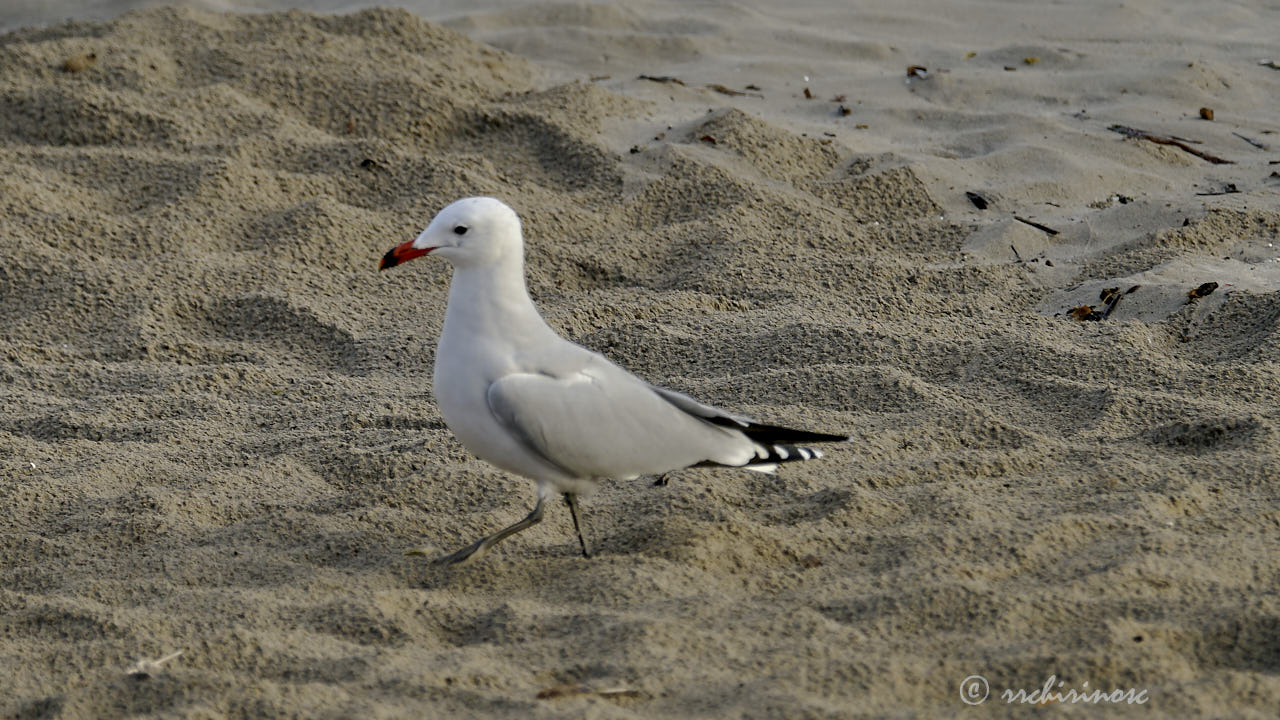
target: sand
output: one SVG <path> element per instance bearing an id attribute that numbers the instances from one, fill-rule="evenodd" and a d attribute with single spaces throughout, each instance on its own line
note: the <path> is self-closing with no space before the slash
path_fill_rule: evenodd
<path id="1" fill-rule="evenodd" d="M 1275 11 L 1259 4 L 1077 3 L 1033 8 L 974 2 L 677 6 L 665 3 L 418 8 L 438 25 L 399 9 L 327 15 L 148 8 L 113 20 L 19 28 L 0 37 L 0 704 L 5 717 L 948 717 L 966 714 L 1271 717 L 1280 702 L 1280 175 L 1280 72 L 1258 63 L 1274 50 Z M 582 506 L 595 558 L 582 559 L 562 506 L 470 568 L 441 569 L 401 552 L 424 545 L 448 552 L 527 513 L 534 487 L 470 457 L 441 423 L 429 378 L 448 285 L 447 265 L 426 260 L 378 274 L 377 260 L 451 200 L 476 193 L 503 197 L 525 219 L 531 292 L 554 327 L 649 379 L 767 421 L 855 434 L 857 441 L 773 475 L 694 469 L 657 488 L 647 479 L 607 483 Z M 1039 689 L 1051 678 L 1064 690 L 1145 690 L 1145 704 L 1010 706 L 1000 692 Z M 977 711 L 962 702 L 961 681 L 984 675 L 992 694 Z M 1112 132 L 1116 124 L 1183 139 L 1185 148 Z"/>

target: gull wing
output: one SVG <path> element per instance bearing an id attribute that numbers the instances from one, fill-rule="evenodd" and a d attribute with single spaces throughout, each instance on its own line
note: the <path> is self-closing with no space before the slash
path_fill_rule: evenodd
<path id="1" fill-rule="evenodd" d="M 625 477 L 661 473 L 704 462 L 743 465 L 756 456 L 756 445 L 743 435 L 710 423 L 699 413 L 691 413 L 639 379 L 604 360 L 590 363 L 579 370 L 559 376 L 530 372 L 511 373 L 493 382 L 486 393 L 489 407 L 497 420 L 530 448 L 576 477 Z M 699 408 L 706 407 L 685 398 Z"/>

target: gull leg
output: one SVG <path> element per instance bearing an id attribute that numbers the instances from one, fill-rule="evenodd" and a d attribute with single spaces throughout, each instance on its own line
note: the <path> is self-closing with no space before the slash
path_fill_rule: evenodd
<path id="1" fill-rule="evenodd" d="M 573 493 L 564 493 L 563 495 L 565 502 L 569 508 L 573 522 L 574 528 L 581 546 L 583 557 L 590 558 L 591 556 L 588 550 L 581 528 L 578 511 L 577 496 Z"/>
<path id="2" fill-rule="evenodd" d="M 511 535 L 530 527 L 541 521 L 543 512 L 543 505 L 547 492 L 540 486 L 537 499 L 534 509 L 525 518 L 456 552 L 436 560 L 435 564 L 454 564 L 461 565 L 476 561 L 482 557 L 494 546 Z M 427 555 L 426 550 L 411 550 L 405 555 Z"/>

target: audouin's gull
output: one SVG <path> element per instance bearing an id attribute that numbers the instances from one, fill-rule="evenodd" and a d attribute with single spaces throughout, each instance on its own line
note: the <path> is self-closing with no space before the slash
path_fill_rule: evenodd
<path id="1" fill-rule="evenodd" d="M 477 560 L 501 540 L 541 521 L 544 501 L 553 491 L 561 493 L 569 507 L 584 556 L 589 557 L 578 514 L 577 495 L 593 488 L 599 479 L 661 474 L 692 466 L 725 466 L 772 472 L 778 463 L 822 457 L 820 451 L 792 443 L 843 442 L 852 438 L 765 425 L 699 402 L 683 394 L 646 383 L 599 354 L 561 338 L 542 318 L 525 289 L 521 224 L 515 211 L 494 198 L 478 197 L 459 200 L 444 208 L 417 238 L 389 250 L 381 261 L 382 270 L 430 253 L 448 260 L 454 266 L 444 325 L 435 359 L 434 390 L 445 423 L 470 452 L 499 467 L 538 482 L 537 502 L 528 517 L 438 561 L 446 564 Z"/>

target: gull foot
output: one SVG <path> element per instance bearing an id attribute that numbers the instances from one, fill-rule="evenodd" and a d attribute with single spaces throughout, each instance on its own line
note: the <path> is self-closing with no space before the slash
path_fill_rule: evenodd
<path id="1" fill-rule="evenodd" d="M 538 499 L 532 511 L 523 519 L 456 552 L 438 559 L 433 562 L 440 565 L 461 565 L 479 560 L 494 546 L 509 536 L 534 525 L 541 521 L 545 496 L 545 492 L 540 489 Z M 431 554 L 427 549 L 415 549 L 404 553 L 408 556 L 423 556 Z"/>

